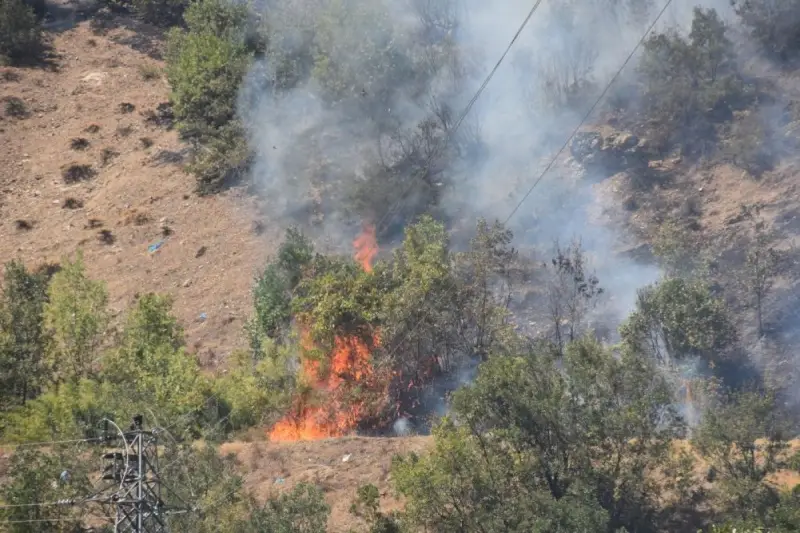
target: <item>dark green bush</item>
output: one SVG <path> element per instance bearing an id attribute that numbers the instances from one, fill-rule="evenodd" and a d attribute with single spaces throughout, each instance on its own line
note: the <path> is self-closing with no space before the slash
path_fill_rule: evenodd
<path id="1" fill-rule="evenodd" d="M 644 82 L 643 111 L 649 135 L 660 149 L 677 146 L 689 153 L 700 154 L 710 150 L 716 139 L 715 125 L 719 122 L 731 118 L 732 110 L 743 102 L 748 93 L 747 88 L 736 67 L 732 43 L 728 38 L 726 26 L 715 11 L 696 8 L 690 34 L 687 38 L 675 33 L 665 33 L 652 36 L 644 44 L 645 51 L 640 67 Z"/>
<path id="2" fill-rule="evenodd" d="M 196 138 L 196 150 L 192 160 L 187 168 L 195 176 L 197 192 L 202 195 L 213 194 L 223 189 L 228 185 L 236 182 L 246 174 L 249 168 L 251 160 L 251 152 L 237 123 L 216 131 L 206 133 Z"/>
<path id="3" fill-rule="evenodd" d="M 174 28 L 168 39 L 167 74 L 172 90 L 171 99 L 179 130 L 184 137 L 193 140 L 198 148 L 189 170 L 196 175 L 198 191 L 203 194 L 217 192 L 227 183 L 237 178 L 248 169 L 250 156 L 236 113 L 238 89 L 252 59 L 253 51 L 244 40 L 248 15 L 246 7 L 215 0 L 203 0 L 191 5 L 184 15 L 188 30 Z"/>
<path id="4" fill-rule="evenodd" d="M 34 9 L 22 0 L 0 0 L 0 64 L 4 63 L 17 64 L 22 61 L 34 57 L 42 51 L 42 33 Z"/>
<path id="5" fill-rule="evenodd" d="M 800 49 L 800 3 L 792 0 L 733 0 L 734 7 L 741 20 L 742 24 L 749 30 L 753 38 L 762 45 L 769 54 L 784 61 L 788 59 Z"/>
<path id="6" fill-rule="evenodd" d="M 163 26 L 171 26 L 179 24 L 182 20 L 182 16 L 189 3 L 187 0 L 134 0 L 133 5 L 135 12 L 146 22 Z"/>

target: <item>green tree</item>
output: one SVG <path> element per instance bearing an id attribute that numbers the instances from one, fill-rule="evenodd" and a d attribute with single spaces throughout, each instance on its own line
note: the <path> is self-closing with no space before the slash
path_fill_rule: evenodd
<path id="1" fill-rule="evenodd" d="M 239 85 L 250 61 L 250 57 L 243 43 L 237 43 L 225 35 L 221 36 L 210 31 L 186 32 L 175 30 L 170 35 L 170 52 L 167 72 L 172 90 L 172 101 L 181 132 L 188 137 L 199 137 L 229 125 L 236 117 L 236 99 Z"/>
<path id="2" fill-rule="evenodd" d="M 425 457 L 412 456 L 396 460 L 393 473 L 398 490 L 408 499 L 407 514 L 415 524 L 437 531 L 483 532 L 506 531 L 616 531 L 623 527 L 630 531 L 654 531 L 658 488 L 657 481 L 647 474 L 666 462 L 668 447 L 680 428 L 667 385 L 648 359 L 625 352 L 619 359 L 592 341 L 582 340 L 567 346 L 562 373 L 548 350 L 523 356 L 491 358 L 483 364 L 475 383 L 455 393 L 452 419 L 447 419 L 434 431 L 435 449 Z"/>
<path id="3" fill-rule="evenodd" d="M 262 356 L 255 362 L 249 354 L 241 352 L 230 356 L 230 365 L 225 374 L 213 380 L 213 396 L 220 402 L 218 418 L 226 421 L 223 430 L 237 430 L 257 426 L 269 426 L 287 411 L 295 386 L 295 377 L 291 371 L 290 363 L 295 359 L 291 347 L 278 345 L 270 339 L 265 339 L 260 349 Z"/>
<path id="4" fill-rule="evenodd" d="M 785 62 L 797 52 L 800 35 L 800 7 L 793 1 L 784 2 L 777 0 L 734 0 L 732 3 L 744 26 L 750 30 L 751 34 L 766 50 L 769 54 Z"/>
<path id="5" fill-rule="evenodd" d="M 313 244 L 296 228 L 288 228 L 276 258 L 269 263 L 262 274 L 257 279 L 253 290 L 254 316 L 248 324 L 248 330 L 254 355 L 258 358 L 263 337 L 281 340 L 288 334 L 291 318 L 293 293 L 315 257 Z"/>
<path id="6" fill-rule="evenodd" d="M 3 530 L 12 533 L 37 533 L 45 531 L 56 533 L 73 533 L 86 530 L 85 515 L 77 508 L 65 505 L 57 506 L 40 506 L 36 504 L 49 503 L 59 500 L 80 499 L 91 493 L 92 486 L 89 478 L 88 459 L 91 459 L 86 449 L 63 448 L 55 451 L 45 452 L 35 449 L 19 449 L 11 456 L 8 470 L 0 487 L 0 502 L 5 508 L 0 509 L 0 520 L 18 523 L 5 525 Z"/>
<path id="7" fill-rule="evenodd" d="M 17 64 L 26 59 L 34 57 L 42 51 L 43 45 L 41 29 L 33 9 L 23 0 L 1 0 L 0 5 L 0 64 L 8 62 L 12 64 Z"/>
<path id="8" fill-rule="evenodd" d="M 180 23 L 184 11 L 190 3 L 188 0 L 131 0 L 135 11 L 145 22 L 162 26 L 173 26 Z"/>
<path id="9" fill-rule="evenodd" d="M 159 295 L 154 293 L 149 293 L 140 297 L 127 319 L 120 344 L 127 357 L 137 363 L 143 358 L 146 351 L 158 346 L 165 346 L 176 351 L 184 345 L 184 333 L 175 316 L 171 314 L 172 300 L 170 296 Z"/>
<path id="10" fill-rule="evenodd" d="M 254 533 L 325 533 L 327 529 L 327 520 L 331 509 L 325 502 L 323 493 L 317 487 L 300 483 L 290 493 L 281 495 L 268 500 L 265 506 L 254 511 L 249 520 L 250 530 Z"/>
<path id="11" fill-rule="evenodd" d="M 197 507 L 197 512 L 175 515 L 171 518 L 170 525 L 173 531 L 182 531 L 196 533 L 324 533 L 330 508 L 325 504 L 323 494 L 314 487 L 300 483 L 291 492 L 270 498 L 264 505 L 257 504 L 244 488 L 244 481 L 238 472 L 234 455 L 221 455 L 219 449 L 211 445 L 195 445 L 184 442 L 170 442 L 165 450 L 163 478 L 171 480 L 171 490 L 164 494 L 168 503 L 184 507 L 188 501 Z"/>
<path id="12" fill-rule="evenodd" d="M 727 36 L 727 28 L 714 9 L 695 8 L 691 30 L 688 39 L 674 33 L 663 33 L 652 36 L 644 43 L 644 54 L 639 67 L 644 81 L 644 112 L 650 126 L 652 136 L 664 149 L 676 144 L 687 151 L 702 152 L 709 149 L 708 143 L 715 138 L 714 122 L 720 118 L 728 116 L 732 107 L 746 94 L 745 86 L 736 68 L 732 44 Z"/>
<path id="13" fill-rule="evenodd" d="M 87 379 L 83 379 L 78 382 L 65 382 L 49 388 L 36 398 L 17 408 L 5 413 L 1 420 L 4 441 L 22 443 L 89 438 L 98 436 L 99 424 L 103 417 L 114 417 L 113 404 L 120 392 L 107 384 Z"/>
<path id="14" fill-rule="evenodd" d="M 745 275 L 744 279 L 746 286 L 753 296 L 759 337 L 764 337 L 764 328 L 763 315 L 764 301 L 772 287 L 778 273 L 779 261 L 779 255 L 776 249 L 771 245 L 772 237 L 766 228 L 764 220 L 754 220 L 754 238 L 747 252 L 745 263 Z"/>
<path id="15" fill-rule="evenodd" d="M 556 243 L 554 256 L 548 266 L 549 278 L 547 285 L 547 308 L 552 328 L 553 343 L 558 353 L 563 353 L 564 347 L 584 334 L 586 326 L 585 320 L 588 312 L 593 308 L 604 291 L 599 284 L 599 279 L 590 271 L 586 256 L 582 249 L 580 242 L 576 240 L 563 248 Z"/>
<path id="16" fill-rule="evenodd" d="M 197 358 L 185 352 L 182 331 L 171 311 L 171 298 L 154 294 L 148 294 L 141 297 L 127 319 L 118 348 L 107 353 L 103 360 L 103 377 L 106 382 L 113 385 L 113 394 L 106 400 L 118 418 L 126 419 L 146 406 L 164 422 L 188 415 L 200 415 L 209 393 L 209 383 L 201 371 Z"/>
<path id="17" fill-rule="evenodd" d="M 669 364 L 689 357 L 698 356 L 713 366 L 730 360 L 737 336 L 732 320 L 724 302 L 712 294 L 708 284 L 700 280 L 673 278 L 642 289 L 639 293 L 636 309 L 629 317 L 620 330 L 623 341 L 632 351 L 649 355 L 662 362 Z"/>
<path id="18" fill-rule="evenodd" d="M 719 390 L 711 396 L 712 403 L 704 413 L 702 422 L 693 435 L 692 441 L 696 448 L 717 472 L 719 486 L 717 494 L 718 505 L 728 517 L 741 520 L 757 517 L 762 520 L 780 501 L 778 490 L 767 481 L 767 476 L 786 466 L 787 436 L 788 427 L 778 408 L 775 396 L 769 392 L 749 391 L 730 392 Z"/>
<path id="19" fill-rule="evenodd" d="M 362 0 L 347 2 L 336 0 L 326 3 L 317 15 L 313 45 L 314 62 L 313 77 L 320 83 L 331 102 L 338 103 L 345 99 L 364 98 L 376 103 L 382 101 L 391 90 L 393 83 L 407 83 L 414 74 L 406 69 L 408 59 L 400 48 L 395 27 L 392 23 L 391 14 L 384 5 Z M 347 31 L 352 27 L 371 28 L 365 32 Z"/>
<path id="20" fill-rule="evenodd" d="M 102 282 L 92 280 L 86 274 L 82 255 L 80 252 L 74 262 L 65 260 L 60 271 L 53 276 L 48 291 L 48 300 L 44 309 L 45 324 L 52 332 L 54 347 L 52 354 L 52 363 L 56 370 L 59 379 L 75 381 L 93 374 L 97 369 L 98 352 L 108 325 L 107 304 L 108 298 L 105 286 Z"/>
<path id="21" fill-rule="evenodd" d="M 380 509 L 380 494 L 378 488 L 373 485 L 369 484 L 358 487 L 356 498 L 350 508 L 350 513 L 355 516 L 365 521 L 369 527 L 369 533 L 401 533 L 402 527 L 400 523 L 393 514 L 385 514 Z"/>
<path id="22" fill-rule="evenodd" d="M 312 274 L 300 282 L 297 288 L 297 296 L 292 303 L 294 315 L 299 321 L 303 328 L 307 328 L 314 341 L 324 350 L 331 350 L 334 346 L 335 337 L 355 335 L 367 339 L 371 338 L 373 326 L 379 317 L 381 294 L 373 276 L 365 271 L 350 258 L 319 257 L 314 262 Z"/>
<path id="23" fill-rule="evenodd" d="M 490 225 L 483 219 L 479 219 L 475 236 L 471 241 L 470 250 L 456 259 L 460 265 L 457 271 L 459 282 L 464 288 L 462 292 L 466 305 L 462 306 L 463 317 L 469 325 L 469 329 L 474 335 L 474 352 L 485 361 L 490 351 L 495 349 L 499 339 L 508 327 L 509 309 L 515 282 L 519 281 L 513 271 L 518 254 L 510 244 L 514 234 L 498 222 Z"/>
<path id="24" fill-rule="evenodd" d="M 188 30 L 174 28 L 169 35 L 167 57 L 167 75 L 172 89 L 171 97 L 179 129 L 184 136 L 198 142 L 198 149 L 190 168 L 198 179 L 198 190 L 202 193 L 213 193 L 246 169 L 250 157 L 236 113 L 237 96 L 240 83 L 248 69 L 257 45 L 246 41 L 248 14 L 246 5 L 214 0 L 201 0 L 190 5 L 184 16 Z"/>
<path id="25" fill-rule="evenodd" d="M 46 276 L 30 273 L 21 262 L 13 261 L 5 264 L 4 283 L 0 305 L 0 407 L 24 403 L 28 400 L 35 397 L 50 380 L 52 376 L 46 360 L 49 338 L 44 327 L 43 313 L 47 298 L 47 280 Z"/>

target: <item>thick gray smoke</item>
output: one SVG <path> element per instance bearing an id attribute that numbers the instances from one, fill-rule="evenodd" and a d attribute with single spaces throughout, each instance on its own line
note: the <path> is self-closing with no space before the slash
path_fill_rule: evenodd
<path id="1" fill-rule="evenodd" d="M 531 1 L 419 0 L 392 3 L 385 0 L 294 0 L 269 6 L 266 11 L 273 48 L 280 49 L 255 65 L 243 86 L 240 110 L 257 156 L 253 171 L 255 181 L 267 199 L 269 214 L 278 224 L 312 221 L 334 245 L 350 245 L 356 221 L 343 200 L 344 190 L 365 178 L 378 162 L 386 162 L 397 151 L 396 132 L 410 132 L 444 105 L 457 115 L 495 64 L 531 7 Z M 654 0 L 545 0 L 460 129 L 480 137 L 480 153 L 466 164 L 455 162 L 441 174 L 450 178 L 440 203 L 446 213 L 459 220 L 473 220 L 479 216 L 504 220 L 556 150 L 585 113 L 595 95 L 621 65 L 662 6 Z M 630 310 L 637 287 L 655 280 L 657 270 L 608 253 L 619 239 L 613 228 L 605 228 L 589 218 L 587 208 L 594 199 L 589 180 L 574 179 L 561 168 L 550 172 L 509 223 L 520 244 L 550 248 L 554 239 L 567 240 L 579 236 L 587 250 L 601 256 L 596 263 L 599 277 L 615 297 L 615 310 L 622 314 Z M 657 28 L 688 28 L 695 0 L 675 0 Z M 269 90 L 266 86 L 286 76 L 287 64 L 302 71 L 306 62 L 314 65 L 290 91 Z M 729 12 L 725 0 L 702 3 Z M 361 102 L 347 96 L 360 90 L 365 96 Z M 627 70 L 628 76 L 634 73 L 634 63 Z M 388 48 L 395 54 L 380 56 Z"/>
<path id="2" fill-rule="evenodd" d="M 343 250 L 353 241 L 361 213 L 351 208 L 346 191 L 367 182 L 377 167 L 391 167 L 413 148 L 426 156 L 426 142 L 435 145 L 435 131 L 419 128 L 427 118 L 452 124 L 497 61 L 531 8 L 533 0 L 407 0 L 402 2 L 383 0 L 292 0 L 273 4 L 266 10 L 273 52 L 253 67 L 242 89 L 240 111 L 256 154 L 254 180 L 268 203 L 268 215 L 279 225 L 302 223 L 316 227 L 316 236 Z M 472 226 L 477 217 L 505 220 L 629 55 L 664 4 L 658 0 L 545 0 L 459 130 L 456 154 L 432 175 L 430 188 L 416 195 L 438 195 L 436 205 L 454 226 Z M 563 242 L 579 237 L 608 296 L 602 312 L 611 330 L 634 308 L 637 289 L 659 279 L 659 269 L 614 252 L 624 246 L 627 236 L 591 214 L 597 199 L 592 185 L 599 179 L 565 163 L 569 150 L 509 222 L 517 245 L 551 252 L 554 239 Z M 717 8 L 724 17 L 730 14 L 729 0 L 674 0 L 655 30 L 687 31 L 695 5 Z M 388 205 L 367 202 L 373 223 L 383 219 Z M 624 72 L 628 81 L 636 75 L 635 59 Z M 401 200 L 393 190 L 390 205 Z M 290 89 L 273 89 L 284 82 Z"/>

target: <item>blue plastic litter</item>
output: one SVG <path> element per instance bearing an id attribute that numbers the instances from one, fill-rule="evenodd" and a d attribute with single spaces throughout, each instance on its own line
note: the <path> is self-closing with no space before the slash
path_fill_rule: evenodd
<path id="1" fill-rule="evenodd" d="M 205 321 L 207 318 L 207 314 L 204 312 L 199 315 L 199 317 L 201 321 Z"/>
<path id="2" fill-rule="evenodd" d="M 149 253 L 153 253 L 159 250 L 164 243 L 163 239 L 153 244 L 151 244 L 148 248 Z"/>

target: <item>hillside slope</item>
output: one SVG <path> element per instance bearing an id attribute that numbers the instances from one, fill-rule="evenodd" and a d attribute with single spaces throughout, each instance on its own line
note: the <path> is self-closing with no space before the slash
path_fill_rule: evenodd
<path id="1" fill-rule="evenodd" d="M 392 458 L 396 455 L 422 451 L 433 442 L 430 437 L 379 438 L 347 437 L 338 439 L 294 443 L 234 442 L 222 445 L 220 452 L 224 454 L 234 454 L 245 476 L 245 485 L 258 498 L 264 500 L 273 494 L 289 490 L 299 483 L 305 482 L 315 484 L 323 490 L 327 503 L 332 507 L 327 529 L 332 533 L 344 533 L 359 525 L 360 521 L 349 513 L 349 509 L 355 498 L 358 487 L 367 484 L 374 484 L 380 490 L 382 510 L 386 511 L 397 508 L 400 504 L 390 487 L 390 470 Z"/>
<path id="2" fill-rule="evenodd" d="M 119 314 L 139 294 L 152 291 L 173 295 L 174 309 L 186 328 L 188 347 L 197 351 L 204 363 L 214 365 L 243 341 L 242 326 L 248 312 L 253 275 L 269 253 L 273 234 L 281 228 L 266 228 L 257 235 L 253 226 L 259 215 L 254 199 L 234 190 L 204 199 L 193 194 L 193 179 L 179 168 L 184 148 L 176 134 L 147 117 L 169 98 L 162 62 L 138 50 L 158 51 L 159 41 L 151 38 L 153 30 L 129 24 L 103 30 L 84 22 L 53 36 L 54 64 L 51 69 L 3 69 L 0 78 L 0 100 L 22 99 L 28 115 L 19 119 L 0 111 L 0 166 L 6 170 L 0 178 L 0 258 L 20 259 L 33 266 L 55 261 L 82 248 L 91 275 L 108 283 L 112 311 Z M 92 176 L 73 184 L 65 183 L 62 173 L 72 165 L 90 165 Z M 72 147 L 72 139 L 86 139 L 88 147 Z M 161 248 L 151 254 L 147 248 L 162 241 Z M 112 232 L 106 243 L 100 240 L 104 230 Z M 162 226 L 168 226 L 171 235 L 164 237 Z"/>

